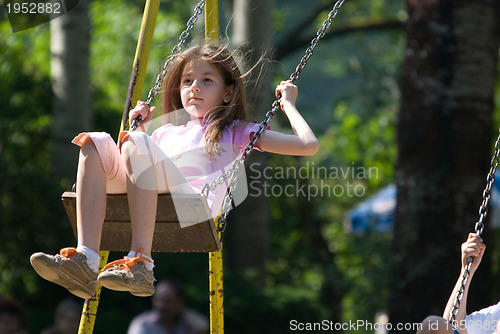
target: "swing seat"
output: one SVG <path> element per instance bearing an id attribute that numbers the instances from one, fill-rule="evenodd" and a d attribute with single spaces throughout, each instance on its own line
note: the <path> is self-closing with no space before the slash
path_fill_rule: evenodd
<path id="1" fill-rule="evenodd" d="M 215 225 L 212 219 L 186 227 L 181 228 L 177 217 L 172 198 L 170 194 L 158 194 L 158 200 L 156 221 L 152 247 L 152 252 L 213 252 L 221 250 L 221 245 Z M 127 194 L 108 194 L 106 213 L 103 226 L 100 250 L 115 251 L 129 251 L 132 236 Z M 210 212 L 205 199 L 198 195 L 183 195 L 183 205 L 196 217 Z M 72 226 L 75 236 L 77 236 L 76 207 L 76 192 L 63 192 L 62 201 Z"/>

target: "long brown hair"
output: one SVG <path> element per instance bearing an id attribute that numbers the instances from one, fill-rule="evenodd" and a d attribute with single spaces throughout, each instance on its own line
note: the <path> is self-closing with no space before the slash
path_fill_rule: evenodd
<path id="1" fill-rule="evenodd" d="M 209 124 L 205 132 L 204 138 L 207 144 L 206 151 L 212 158 L 216 154 L 220 154 L 222 150 L 218 142 L 227 126 L 231 124 L 234 120 L 243 120 L 247 118 L 246 102 L 244 85 L 241 72 L 232 54 L 226 46 L 204 44 L 194 46 L 179 54 L 175 58 L 164 81 L 163 107 L 163 114 L 169 113 L 183 108 L 180 95 L 180 83 L 184 68 L 189 63 L 195 60 L 200 59 L 208 62 L 214 66 L 219 72 L 223 78 L 226 87 L 233 85 L 234 88 L 232 97 L 230 101 L 209 112 L 205 117 Z"/>

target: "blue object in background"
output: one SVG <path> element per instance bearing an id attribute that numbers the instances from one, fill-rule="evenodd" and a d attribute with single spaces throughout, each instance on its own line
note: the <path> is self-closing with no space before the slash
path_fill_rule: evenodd
<path id="1" fill-rule="evenodd" d="M 380 234 L 392 232 L 394 224 L 394 214 L 396 206 L 396 186 L 391 184 L 359 204 L 347 213 L 345 221 L 345 226 L 349 232 L 355 235 L 362 235 L 368 233 L 373 233 Z"/>
<path id="2" fill-rule="evenodd" d="M 359 204 L 347 213 L 344 223 L 346 229 L 354 235 L 363 235 L 369 233 L 374 233 L 378 234 L 389 233 L 393 231 L 394 221 L 394 214 L 396 206 L 396 196 L 397 190 L 395 185 L 391 184 Z M 492 189 L 488 212 L 490 228 L 495 229 L 500 228 L 500 175 L 496 172 L 495 180 Z M 474 228 L 475 222 L 471 222 L 471 229 Z M 480 197 L 482 194 L 478 194 Z"/>

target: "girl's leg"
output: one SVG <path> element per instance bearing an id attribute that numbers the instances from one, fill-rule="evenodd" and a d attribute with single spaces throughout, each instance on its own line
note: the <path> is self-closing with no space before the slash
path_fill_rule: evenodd
<path id="1" fill-rule="evenodd" d="M 157 202 L 156 178 L 153 168 L 148 168 L 141 173 L 140 184 L 134 175 L 131 163 L 131 159 L 150 159 L 150 157 L 145 155 L 141 156 L 138 153 L 138 149 L 133 141 L 127 140 L 122 145 L 121 150 L 127 172 L 127 190 L 130 213 L 132 232 L 132 238 L 131 251 L 143 247 L 145 256 L 151 257 L 152 240 L 153 238 L 156 218 Z M 146 187 L 144 181 L 148 183 Z M 145 162 L 150 165 L 149 161 Z"/>
<path id="2" fill-rule="evenodd" d="M 148 190 L 142 189 L 136 184 L 129 179 L 127 179 L 127 188 L 132 228 L 132 239 L 131 248 L 133 251 L 142 247 L 144 250 L 144 255 L 151 257 L 151 251 L 156 219 L 157 203 L 157 191 Z"/>
<path id="3" fill-rule="evenodd" d="M 137 147 L 133 141 L 125 140 L 121 145 L 121 152 L 127 174 L 126 181 L 131 221 L 132 229 L 132 239 L 131 250 L 143 249 L 143 253 L 129 256 L 122 260 L 119 260 L 108 263 L 104 269 L 99 275 L 98 280 L 101 285 L 109 289 L 119 291 L 127 291 L 134 295 L 146 297 L 151 295 L 155 292 L 154 281 L 153 266 L 151 256 L 152 241 L 154 232 L 156 213 L 158 191 L 154 188 L 146 187 L 140 187 L 134 177 L 132 163 L 145 158 L 149 159 L 149 155 L 139 155 Z M 140 175 L 148 176 L 147 181 L 151 183 L 155 181 L 152 177 L 151 172 L 151 168 L 145 168 Z"/>
<path id="4" fill-rule="evenodd" d="M 77 218 L 78 246 L 84 246 L 88 247 L 97 253 L 99 252 L 102 230 L 106 207 L 106 176 L 94 142 L 88 137 L 81 147 L 79 159 L 76 185 L 77 201 Z"/>
<path id="5" fill-rule="evenodd" d="M 77 218 L 78 246 L 85 246 L 91 249 L 97 253 L 99 252 L 103 225 L 106 209 L 107 192 L 112 193 L 126 193 L 126 187 L 125 178 L 120 176 L 124 171 L 118 171 L 114 178 L 109 179 L 103 167 L 103 163 L 96 147 L 92 139 L 88 136 L 81 146 L 78 168 L 76 185 L 77 205 Z"/>
<path id="6" fill-rule="evenodd" d="M 77 179 L 77 215 L 78 245 L 80 249 L 70 247 L 62 249 L 59 254 L 53 256 L 39 252 L 32 255 L 30 261 L 33 267 L 41 277 L 64 287 L 76 296 L 87 299 L 94 295 L 97 284 L 97 272 L 99 261 L 98 253 L 100 244 L 101 233 L 106 206 L 106 191 L 107 187 L 115 191 L 126 192 L 125 170 L 119 168 L 112 179 L 108 180 L 112 173 L 105 171 L 94 142 L 88 137 L 80 137 L 81 141 L 77 142 L 81 147 Z M 108 147 L 116 149 L 111 138 L 109 136 Z M 82 245 L 90 249 L 81 249 Z M 116 159 L 110 154 L 110 159 Z M 119 155 L 116 150 L 114 156 Z"/>
<path id="7" fill-rule="evenodd" d="M 176 191 L 181 188 L 193 190 L 177 168 L 151 139 L 145 133 L 131 133 L 120 138 L 121 148 L 121 155 L 126 173 L 126 182 L 132 229 L 131 254 L 124 259 L 110 262 L 99 275 L 98 280 L 100 284 L 109 289 L 119 291 L 127 291 L 136 296 L 151 296 L 154 292 L 154 263 L 151 258 L 151 251 L 156 219 L 158 193 L 163 192 Z M 182 184 L 171 188 L 167 185 L 179 183 Z M 137 250 L 142 248 L 142 254 L 137 254 Z"/>
<path id="8" fill-rule="evenodd" d="M 142 247 L 144 250 L 144 255 L 151 257 L 151 250 L 156 218 L 157 204 L 157 197 L 158 193 L 174 192 L 179 193 L 194 193 L 193 189 L 170 159 L 165 156 L 159 158 L 156 152 L 140 155 L 138 148 L 134 141 L 129 139 L 122 144 L 121 150 L 128 176 L 127 185 L 127 189 L 131 219 L 132 229 L 132 240 L 131 251 Z"/>

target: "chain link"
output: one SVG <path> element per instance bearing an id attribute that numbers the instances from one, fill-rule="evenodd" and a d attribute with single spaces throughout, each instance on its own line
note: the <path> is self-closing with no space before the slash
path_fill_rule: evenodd
<path id="1" fill-rule="evenodd" d="M 209 192 L 215 190 L 216 187 L 226 182 L 226 180 L 236 178 L 240 173 L 242 165 L 240 159 L 238 159 L 233 162 L 233 164 L 232 168 L 228 170 L 228 171 L 221 175 L 214 181 L 210 183 L 205 184 L 202 189 L 201 191 L 201 195 L 205 197 L 209 196 Z"/>
<path id="2" fill-rule="evenodd" d="M 482 202 L 479 209 L 479 218 L 475 225 L 475 233 L 479 236 L 483 233 L 485 220 L 488 212 L 488 206 L 495 177 L 496 170 L 499 164 L 500 150 L 500 128 L 499 130 L 499 134 L 495 143 L 493 156 L 490 163 L 490 168 L 486 179 L 487 183 L 482 195 Z M 455 298 L 453 307 L 450 313 L 449 321 L 456 330 L 457 327 L 456 315 L 458 315 L 460 304 L 463 298 L 466 286 L 469 280 L 471 267 L 474 261 L 474 257 L 469 257 L 467 260 L 467 264 L 463 271 L 459 290 Z"/>
<path id="3" fill-rule="evenodd" d="M 304 69 L 307 64 L 307 62 L 312 55 L 314 50 L 319 43 L 320 39 L 324 37 L 328 28 L 329 28 L 345 0 L 340 0 L 335 3 L 333 9 L 329 13 L 328 18 L 322 23 L 322 28 L 318 30 L 315 38 L 311 42 L 311 46 L 306 50 L 305 54 L 301 60 L 296 68 L 294 73 L 290 77 L 293 83 L 299 78 L 300 72 Z"/>

